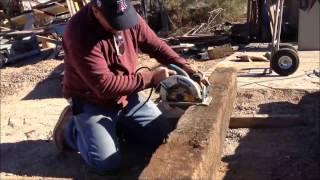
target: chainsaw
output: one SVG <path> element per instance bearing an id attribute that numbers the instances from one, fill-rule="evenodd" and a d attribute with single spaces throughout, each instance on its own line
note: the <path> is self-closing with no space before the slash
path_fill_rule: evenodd
<path id="1" fill-rule="evenodd" d="M 212 99 L 209 95 L 209 86 L 203 85 L 201 87 L 200 83 L 203 77 L 202 73 L 196 73 L 190 76 L 183 69 L 171 63 L 168 67 L 170 69 L 176 71 L 177 74 L 169 77 L 164 80 L 160 83 L 160 88 L 159 92 L 161 101 L 171 106 L 183 108 L 189 107 L 191 105 L 201 105 L 208 106 Z"/>

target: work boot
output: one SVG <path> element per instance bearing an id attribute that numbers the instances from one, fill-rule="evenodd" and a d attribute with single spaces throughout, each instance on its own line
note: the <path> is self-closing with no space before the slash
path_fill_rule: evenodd
<path id="1" fill-rule="evenodd" d="M 68 151 L 72 151 L 71 149 L 66 143 L 64 135 L 64 128 L 68 122 L 72 120 L 72 115 L 73 115 L 71 106 L 70 105 L 66 107 L 65 107 L 61 113 L 59 118 L 57 122 L 53 131 L 53 140 L 59 152 Z"/>

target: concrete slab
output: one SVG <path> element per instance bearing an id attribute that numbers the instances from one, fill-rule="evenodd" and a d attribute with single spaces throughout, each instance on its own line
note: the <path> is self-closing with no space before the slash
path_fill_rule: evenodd
<path id="1" fill-rule="evenodd" d="M 247 89 L 256 88 L 265 88 L 288 89 L 301 89 L 320 90 L 320 79 L 316 75 L 315 71 L 319 71 L 320 67 L 320 51 L 299 51 L 300 65 L 297 71 L 293 74 L 289 76 L 280 76 L 274 72 L 270 74 L 264 74 L 266 69 L 270 67 L 270 62 L 236 62 L 237 56 L 244 55 L 259 57 L 262 57 L 266 53 L 268 49 L 264 47 L 260 46 L 255 48 L 254 51 L 244 51 L 238 52 L 228 57 L 227 57 L 225 61 L 221 62 L 224 66 L 228 66 L 236 68 L 238 71 L 238 87 Z"/>
<path id="2" fill-rule="evenodd" d="M 152 156 L 151 160 L 147 166 L 142 172 L 138 179 L 215 179 L 216 168 L 219 167 L 221 152 L 227 129 L 228 129 L 230 116 L 233 109 L 233 105 L 236 95 L 236 72 L 234 68 L 230 68 L 218 67 L 212 74 L 208 80 L 213 84 L 213 88 L 210 94 L 213 98 L 213 99 L 209 106 L 193 106 L 188 109 L 180 119 L 175 130 L 170 135 L 166 144 L 161 145 Z"/>

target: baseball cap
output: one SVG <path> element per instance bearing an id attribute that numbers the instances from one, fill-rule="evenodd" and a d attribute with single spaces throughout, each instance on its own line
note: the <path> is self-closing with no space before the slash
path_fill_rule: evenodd
<path id="1" fill-rule="evenodd" d="M 102 11 L 104 15 L 112 27 L 117 30 L 122 30 L 130 28 L 134 26 L 138 23 L 138 15 L 133 6 L 130 0 L 93 0 L 96 4 Z"/>

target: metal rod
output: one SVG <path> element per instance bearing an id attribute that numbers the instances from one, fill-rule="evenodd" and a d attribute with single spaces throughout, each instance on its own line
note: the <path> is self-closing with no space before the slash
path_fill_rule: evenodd
<path id="1" fill-rule="evenodd" d="M 277 52 L 280 48 L 281 35 L 282 27 L 283 16 L 284 4 L 284 0 L 280 0 L 280 10 L 279 15 L 280 13 L 279 21 L 278 30 L 277 39 L 276 50 Z"/>
<path id="2" fill-rule="evenodd" d="M 278 0 L 276 5 L 275 16 L 275 20 L 273 30 L 273 34 L 274 32 L 272 39 L 272 48 L 271 57 L 273 56 L 276 50 L 276 42 L 278 30 L 279 20 L 279 14 L 280 0 Z"/>

